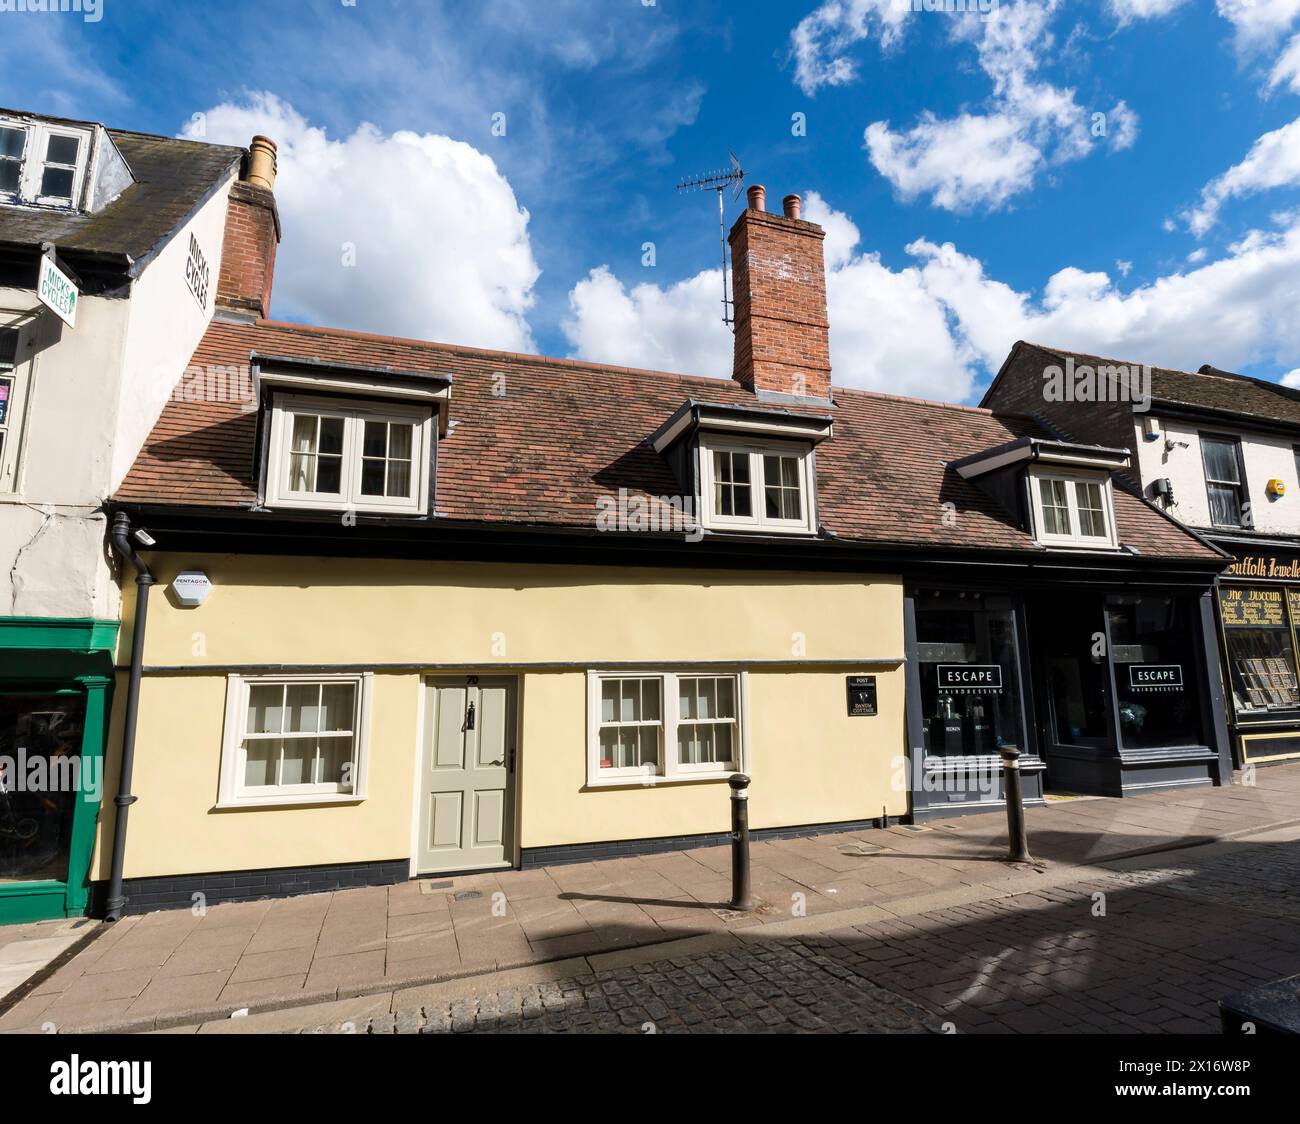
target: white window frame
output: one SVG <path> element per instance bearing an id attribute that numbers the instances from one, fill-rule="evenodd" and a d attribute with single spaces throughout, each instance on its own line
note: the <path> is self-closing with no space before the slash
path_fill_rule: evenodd
<path id="1" fill-rule="evenodd" d="M 16 330 L 18 334 L 15 352 L 15 364 L 12 371 L 0 372 L 0 378 L 12 381 L 5 413 L 5 421 L 0 429 L 3 434 L 3 444 L 0 448 L 0 497 L 14 497 L 21 491 L 21 468 L 25 438 L 27 407 L 33 367 L 35 363 L 34 346 L 34 335 L 37 330 L 37 321 L 33 320 L 29 311 L 0 310 L 0 331 Z"/>
<path id="2" fill-rule="evenodd" d="M 21 166 L 18 192 L 0 192 L 0 202 L 56 207 L 66 209 L 79 209 L 85 193 L 87 169 L 90 161 L 90 152 L 94 138 L 92 130 L 60 124 L 21 120 L 0 116 L 0 127 L 22 130 L 26 138 Z M 75 165 L 54 164 L 55 167 L 71 168 L 73 175 L 71 197 L 40 195 L 40 187 L 47 163 L 45 156 L 50 136 L 75 137 L 78 141 L 78 158 Z"/>
<path id="3" fill-rule="evenodd" d="M 748 725 L 748 673 L 740 668 L 684 667 L 672 671 L 654 670 L 589 670 L 587 674 L 588 713 L 587 730 L 587 788 L 641 786 L 724 780 L 738 772 L 747 772 L 749 767 Z M 611 679 L 652 679 L 659 680 L 661 695 L 662 774 L 643 767 L 601 769 L 600 764 L 600 744 L 602 684 Z M 734 768 L 720 768 L 711 763 L 682 765 L 678 761 L 677 733 L 679 724 L 678 680 L 684 678 L 733 678 L 736 683 L 736 735 L 733 742 L 739 760 L 733 762 Z"/>
<path id="4" fill-rule="evenodd" d="M 1094 474 L 1058 471 L 1032 471 L 1028 477 L 1036 540 L 1043 545 L 1085 549 L 1119 549 L 1111 479 Z M 1107 532 L 1107 536 L 1085 536 L 1080 533 L 1081 524 L 1076 486 L 1081 483 L 1097 484 L 1100 489 Z M 1053 534 L 1045 531 L 1046 522 L 1044 514 L 1041 490 L 1041 481 L 1058 481 L 1065 482 L 1070 534 Z"/>
<path id="5" fill-rule="evenodd" d="M 699 442 L 699 462 L 701 486 L 700 504 L 703 526 L 713 530 L 754 530 L 775 533 L 812 534 L 817 527 L 812 446 L 794 442 L 757 442 L 704 433 Z M 752 514 L 748 517 L 722 515 L 715 510 L 714 452 L 741 453 L 749 457 Z M 795 457 L 798 462 L 803 517 L 797 521 L 766 516 L 763 456 Z"/>
<path id="6" fill-rule="evenodd" d="M 228 675 L 227 683 L 218 808 L 271 807 L 329 804 L 355 804 L 366 800 L 370 719 L 373 672 L 273 675 Z M 250 788 L 243 783 L 245 759 L 244 745 L 250 690 L 252 686 L 297 685 L 304 684 L 354 684 L 355 708 L 353 735 L 353 783 L 349 786 L 336 783 L 287 785 Z"/>
<path id="7" fill-rule="evenodd" d="M 427 512 L 429 504 L 431 450 L 433 438 L 433 407 L 388 403 L 359 403 L 337 399 L 275 394 L 272 404 L 271 428 L 266 475 L 266 503 L 268 507 L 419 515 Z M 344 419 L 342 494 L 290 492 L 288 486 L 292 433 L 292 417 L 297 412 Z M 408 500 L 361 495 L 362 435 L 365 421 L 414 424 L 412 448 L 412 496 Z"/>

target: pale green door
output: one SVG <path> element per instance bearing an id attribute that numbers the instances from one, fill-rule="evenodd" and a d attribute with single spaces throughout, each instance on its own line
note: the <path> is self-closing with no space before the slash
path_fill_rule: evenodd
<path id="1" fill-rule="evenodd" d="M 513 865 L 513 782 L 515 758 L 516 716 L 515 680 L 470 677 L 462 681 L 432 680 L 427 682 L 421 777 L 421 798 L 417 868 L 419 873 L 442 873 Z"/>

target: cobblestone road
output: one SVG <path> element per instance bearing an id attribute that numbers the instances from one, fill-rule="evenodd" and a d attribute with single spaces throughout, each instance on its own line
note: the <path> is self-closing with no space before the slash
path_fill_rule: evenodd
<path id="1" fill-rule="evenodd" d="M 743 1032 L 1218 1032 L 1217 999 L 1264 981 L 1300 972 L 1300 843 L 1245 846 L 1206 859 L 1172 856 L 1160 866 L 1136 872 L 1106 873 L 1071 885 L 799 937 L 766 939 L 719 952 L 640 964 L 382 1016 L 354 1026 L 305 1026 L 303 1031 L 372 1033 Z"/>

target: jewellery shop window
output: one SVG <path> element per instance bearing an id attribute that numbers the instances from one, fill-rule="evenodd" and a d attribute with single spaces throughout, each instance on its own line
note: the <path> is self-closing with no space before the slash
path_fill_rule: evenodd
<path id="1" fill-rule="evenodd" d="M 1190 607 L 1186 597 L 1135 595 L 1112 598 L 1108 610 L 1122 744 L 1130 748 L 1174 747 L 1203 744 L 1202 718 L 1190 654 L 1195 651 Z"/>
<path id="2" fill-rule="evenodd" d="M 1300 709 L 1293 628 L 1287 612 L 1286 591 L 1279 587 L 1233 587 L 1220 589 L 1219 602 L 1225 647 L 1235 711 L 1239 717 L 1267 718 L 1273 713 Z"/>
<path id="3" fill-rule="evenodd" d="M 917 631 L 917 657 L 921 686 L 924 746 L 928 754 L 949 756 L 997 753 L 1004 745 L 1023 747 L 1016 613 L 1011 600 L 1006 596 L 937 592 L 919 594 L 916 603 Z"/>

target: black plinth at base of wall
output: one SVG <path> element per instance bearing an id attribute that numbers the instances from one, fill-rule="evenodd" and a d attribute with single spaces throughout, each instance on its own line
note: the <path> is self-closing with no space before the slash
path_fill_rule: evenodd
<path id="1" fill-rule="evenodd" d="M 1239 1035 L 1247 1032 L 1245 1024 L 1250 1024 L 1250 1033 L 1261 1034 L 1300 1035 L 1300 975 L 1276 981 L 1223 999 L 1219 1004 L 1222 1028 L 1225 1034 Z"/>
<path id="2" fill-rule="evenodd" d="M 124 914 L 135 914 L 159 910 L 190 908 L 195 904 L 195 894 L 202 894 L 205 905 L 291 896 L 359 887 L 389 885 L 408 880 L 411 860 L 402 859 L 346 864 L 193 874 L 125 880 L 123 892 L 126 899 Z M 103 917 L 107 895 L 107 882 L 92 883 L 88 913 L 94 917 Z"/>
<path id="3" fill-rule="evenodd" d="M 525 869 L 555 865 L 563 865 L 716 846 L 729 845 L 731 841 L 730 833 L 709 833 L 704 834 L 528 848 L 521 850 L 520 868 Z M 750 830 L 752 840 L 801 838 L 825 834 L 877 829 L 906 822 L 907 817 L 890 817 L 780 828 Z"/>

